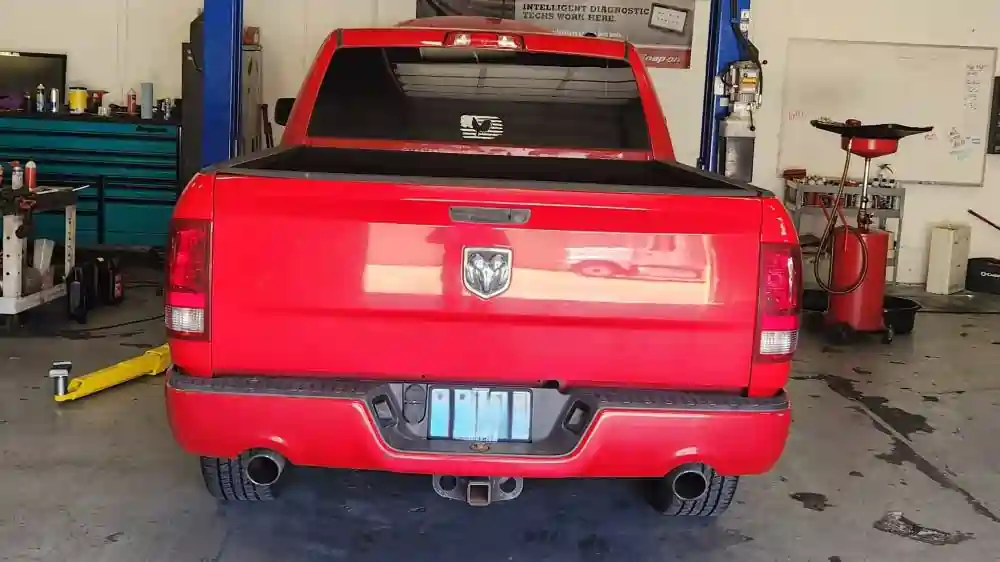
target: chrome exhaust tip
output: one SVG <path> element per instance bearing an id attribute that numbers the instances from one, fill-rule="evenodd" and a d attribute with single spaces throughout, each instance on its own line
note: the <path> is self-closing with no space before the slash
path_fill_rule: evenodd
<path id="1" fill-rule="evenodd" d="M 250 452 L 245 469 L 245 475 L 248 480 L 255 485 L 263 487 L 270 486 L 276 483 L 280 477 L 286 465 L 286 461 L 284 457 L 276 452 L 269 450 L 255 450 Z"/>
<path id="2" fill-rule="evenodd" d="M 684 501 L 694 501 L 703 497 L 707 492 L 709 484 L 705 475 L 698 465 L 683 465 L 670 472 L 667 476 L 669 488 L 672 494 L 678 499 Z"/>

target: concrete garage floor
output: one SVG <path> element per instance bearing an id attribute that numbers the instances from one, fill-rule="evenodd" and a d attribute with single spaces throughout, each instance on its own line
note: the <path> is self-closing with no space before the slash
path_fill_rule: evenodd
<path id="1" fill-rule="evenodd" d="M 1000 544 L 1000 450 L 996 443 L 1000 393 L 1000 316 L 941 315 L 921 315 L 915 334 L 884 347 L 876 342 L 853 352 L 806 341 L 790 387 L 795 406 L 793 433 L 784 458 L 771 474 L 744 479 L 731 512 L 710 524 L 663 518 L 646 508 L 629 482 L 528 482 L 520 500 L 479 510 L 435 497 L 428 478 L 301 469 L 290 474 L 289 487 L 280 502 L 269 505 L 217 505 L 203 490 L 195 460 L 179 451 L 170 438 L 162 406 L 162 377 L 146 378 L 75 403 L 55 405 L 45 373 L 52 359 L 73 359 L 80 373 L 112 363 L 163 341 L 160 323 L 153 321 L 86 333 L 65 331 L 61 336 L 0 338 L 0 560 L 135 562 L 144 561 L 235 562 L 325 560 L 368 560 L 501 561 L 649 560 L 845 562 L 886 561 L 996 560 Z M 124 308 L 94 313 L 90 327 L 156 315 L 160 302 L 151 289 L 135 289 Z M 917 524 L 949 534 L 923 533 L 922 537 L 954 544 L 936 546 L 874 528 L 875 523 L 896 510 Z"/>

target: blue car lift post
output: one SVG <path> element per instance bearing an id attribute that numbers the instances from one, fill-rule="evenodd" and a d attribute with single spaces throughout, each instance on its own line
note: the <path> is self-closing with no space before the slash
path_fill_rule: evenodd
<path id="1" fill-rule="evenodd" d="M 227 160 L 234 156 L 238 129 L 241 49 L 242 45 L 242 0 L 204 0 L 204 51 L 203 55 L 204 113 L 202 148 L 202 164 L 206 166 Z M 139 356 L 75 378 L 71 378 L 72 364 L 64 361 L 54 362 L 48 376 L 53 379 L 53 395 L 57 402 L 72 401 L 143 376 L 165 373 L 171 362 L 168 345 L 162 345 Z"/>
<path id="2" fill-rule="evenodd" d="M 740 39 L 734 31 L 734 24 L 737 28 L 743 20 L 743 11 L 750 11 L 750 0 L 739 0 L 735 2 L 737 9 L 733 11 L 733 0 L 711 0 L 708 47 L 704 93 L 701 146 L 698 164 L 702 169 L 721 174 L 723 166 L 720 162 L 720 152 L 721 140 L 720 133 L 722 120 L 726 118 L 729 112 L 727 96 L 718 89 L 719 77 L 725 73 L 731 64 L 743 60 L 746 54 L 742 52 Z"/>
<path id="3" fill-rule="evenodd" d="M 234 156 L 238 133 L 243 21 L 243 0 L 204 0 L 204 68 L 202 150 L 202 165 L 207 166 L 228 160 Z"/>

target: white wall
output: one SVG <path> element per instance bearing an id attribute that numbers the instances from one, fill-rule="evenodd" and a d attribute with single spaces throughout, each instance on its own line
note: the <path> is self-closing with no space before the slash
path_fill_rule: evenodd
<path id="1" fill-rule="evenodd" d="M 172 0 L 165 2 L 150 0 L 88 0 L 84 2 L 56 1 L 42 6 L 35 2 L 20 0 L 0 0 L 0 50 L 53 52 L 68 54 L 67 80 L 69 85 L 108 90 L 111 103 L 122 103 L 126 92 L 133 87 L 138 92 L 140 82 L 153 81 L 155 97 L 180 97 L 180 44 L 188 37 L 188 24 L 196 15 L 203 0 Z"/>
<path id="2" fill-rule="evenodd" d="M 40 9 L 23 0 L 0 0 L 0 50 L 32 50 L 69 53 L 69 83 L 110 90 L 112 101 L 121 101 L 125 92 L 142 81 L 154 81 L 157 97 L 180 95 L 180 46 L 202 0 L 92 0 L 82 3 L 58 2 L 58 14 L 44 13 L 44 31 L 30 24 Z M 768 62 L 766 103 L 757 116 L 759 136 L 755 161 L 755 183 L 778 192 L 783 188 L 776 175 L 784 54 L 791 36 L 873 41 L 1000 46 L 1000 0 L 964 0 L 960 9 L 942 9 L 940 3 L 926 0 L 753 0 L 753 37 Z M 414 16 L 413 0 L 245 0 L 244 23 L 261 27 L 264 50 L 264 95 L 269 104 L 278 97 L 294 95 L 322 39 L 335 27 L 390 25 Z M 900 281 L 921 282 L 924 277 L 930 223 L 945 220 L 966 221 L 973 225 L 973 255 L 1000 255 L 1000 234 L 965 214 L 970 207 L 1000 222 L 1000 156 L 988 156 L 985 187 L 908 186 L 906 221 L 901 250 Z M 679 160 L 693 164 L 697 157 L 700 132 L 701 103 L 708 20 L 708 0 L 699 0 L 691 69 L 651 71 L 672 132 Z"/>
<path id="3" fill-rule="evenodd" d="M 784 79 L 784 55 L 789 37 L 797 37 L 953 45 L 971 45 L 1000 47 L 1000 0 L 963 0 L 960 7 L 944 9 L 944 4 L 929 0 L 752 0 L 753 18 L 752 37 L 769 63 L 766 67 L 767 88 L 765 105 L 758 115 L 758 136 L 755 160 L 755 184 L 780 192 L 783 186 L 777 178 L 778 135 L 782 104 L 780 87 Z M 987 156 L 986 178 L 984 187 L 960 187 L 907 185 L 905 220 L 900 255 L 899 282 L 922 282 L 925 278 L 930 223 L 946 220 L 965 222 L 973 225 L 972 255 L 1000 256 L 1000 233 L 967 214 L 966 209 L 973 209 L 1000 223 L 1000 156 Z"/>
<path id="4" fill-rule="evenodd" d="M 0 49 L 68 53 L 68 84 L 107 89 L 111 103 L 121 103 L 126 92 L 143 81 L 154 81 L 156 97 L 180 96 L 180 44 L 188 37 L 188 24 L 202 4 L 202 0 L 90 0 L 84 3 L 59 2 L 58 15 L 46 14 L 43 31 L 27 22 L 37 18 L 39 8 L 23 0 L 0 0 Z M 260 26 L 264 53 L 264 97 L 269 104 L 279 97 L 295 95 L 299 85 L 323 39 L 335 28 L 389 25 L 414 17 L 415 1 L 409 0 L 244 0 L 244 25 Z M 701 102 L 708 23 L 708 0 L 698 0 L 691 69 L 682 70 L 655 69 L 652 74 L 675 140 L 675 149 L 680 160 L 695 164 L 699 147 Z"/>
<path id="5" fill-rule="evenodd" d="M 90 0 L 84 3 L 58 2 L 57 14 L 46 12 L 39 18 L 39 7 L 26 0 L 0 0 L 0 49 L 68 53 L 68 84 L 109 90 L 108 100 L 113 103 L 122 103 L 126 92 L 143 81 L 153 81 L 156 97 L 180 96 L 180 45 L 188 36 L 188 26 L 204 0 Z M 271 105 L 277 97 L 294 96 L 321 42 L 334 28 L 391 25 L 415 16 L 415 0 L 244 0 L 244 24 L 261 28 L 261 41 L 264 47 L 264 98 Z M 651 71 L 673 134 L 678 159 L 695 164 L 699 147 L 701 102 L 708 23 L 708 0 L 698 0 L 691 69 L 682 70 L 658 69 Z M 34 26 L 31 22 L 44 20 L 44 25 Z"/>
<path id="6" fill-rule="evenodd" d="M 294 96 L 317 50 L 330 31 L 339 27 L 389 26 L 414 17 L 415 2 L 410 0 L 282 0 L 245 0 L 244 25 L 261 26 L 261 40 L 264 50 L 264 96 L 268 103 L 279 97 Z M 682 70 L 656 69 L 651 71 L 675 141 L 675 149 L 679 160 L 694 164 L 699 150 L 701 107 L 708 25 L 708 0 L 698 0 L 691 69 Z"/>

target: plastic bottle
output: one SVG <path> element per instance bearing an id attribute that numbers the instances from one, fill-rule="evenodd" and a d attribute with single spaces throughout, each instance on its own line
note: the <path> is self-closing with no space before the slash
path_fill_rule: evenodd
<path id="1" fill-rule="evenodd" d="M 11 189 L 15 191 L 22 189 L 24 185 L 24 171 L 19 161 L 13 161 L 11 164 L 12 171 L 11 176 Z"/>
<path id="2" fill-rule="evenodd" d="M 35 192 L 37 188 L 37 164 L 33 161 L 28 161 L 25 166 L 24 171 L 24 181 L 27 188 L 30 192 Z"/>
<path id="3" fill-rule="evenodd" d="M 44 113 L 46 109 L 46 89 L 43 84 L 39 84 L 36 89 L 35 102 L 35 109 L 37 113 Z"/>
<path id="4" fill-rule="evenodd" d="M 137 102 L 136 93 L 134 89 L 130 89 L 127 95 L 127 114 L 135 114 L 137 107 Z"/>

